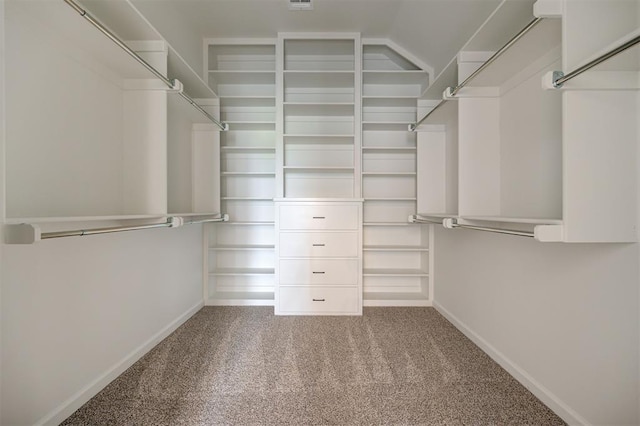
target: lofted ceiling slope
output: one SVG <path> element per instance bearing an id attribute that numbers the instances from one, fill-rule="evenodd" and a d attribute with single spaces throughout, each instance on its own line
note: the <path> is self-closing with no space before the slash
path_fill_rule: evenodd
<path id="1" fill-rule="evenodd" d="M 164 34 L 162 27 L 168 27 L 165 32 L 188 34 L 190 38 L 247 38 L 276 37 L 278 32 L 360 32 L 363 38 L 388 38 L 434 69 L 437 75 L 499 4 L 502 0 L 313 0 L 313 11 L 289 11 L 288 0 L 131 0 Z"/>

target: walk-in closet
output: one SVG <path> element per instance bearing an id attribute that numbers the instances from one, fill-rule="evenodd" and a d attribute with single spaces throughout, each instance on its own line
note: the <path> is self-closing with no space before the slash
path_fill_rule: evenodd
<path id="1" fill-rule="evenodd" d="M 543 424 L 628 425 L 640 423 L 640 252 L 638 244 L 640 161 L 640 0 L 0 0 L 0 423 L 4 425 L 161 424 Z"/>

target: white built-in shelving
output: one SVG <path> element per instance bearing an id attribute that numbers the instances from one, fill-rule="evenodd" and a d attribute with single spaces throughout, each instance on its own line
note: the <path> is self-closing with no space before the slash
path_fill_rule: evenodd
<path id="1" fill-rule="evenodd" d="M 430 227 L 423 225 L 417 226 L 405 223 L 364 222 L 364 243 L 363 247 L 364 267 L 363 271 L 364 289 L 364 304 L 370 306 L 422 306 L 430 304 L 432 299 L 430 275 L 430 267 L 432 259 L 432 244 Z"/>
<path id="2" fill-rule="evenodd" d="M 356 154 L 360 145 L 358 128 L 360 121 L 360 64 L 359 59 L 360 43 L 359 34 L 307 34 L 285 33 L 278 36 L 282 54 L 278 61 L 281 65 L 280 84 L 278 92 L 278 110 L 282 119 L 278 129 L 278 137 L 281 142 L 279 153 L 278 196 L 286 198 L 357 198 L 360 192 L 359 183 L 359 158 Z"/>
<path id="3" fill-rule="evenodd" d="M 221 136 L 220 157 L 221 183 L 220 187 L 222 208 L 230 215 L 232 221 L 222 226 L 213 225 L 208 228 L 206 251 L 206 262 L 205 303 L 213 305 L 273 305 L 274 270 L 273 199 L 275 195 L 276 163 L 276 47 L 275 40 L 263 39 L 250 41 L 209 39 L 206 43 L 206 72 L 209 83 L 219 95 L 221 119 L 229 123 L 229 130 Z"/>
<path id="4" fill-rule="evenodd" d="M 626 79 L 630 72 L 637 80 L 638 68 L 637 51 L 625 54 L 590 71 L 559 89 L 545 88 L 553 71 L 569 71 L 585 63 L 609 44 L 637 32 L 639 2 L 620 2 L 620 9 L 585 1 L 504 1 L 423 94 L 421 116 L 438 103 L 445 87 L 453 87 L 463 81 L 497 50 L 537 16 L 543 19 L 463 88 L 453 100 L 448 101 L 419 127 L 418 214 L 434 217 L 456 217 L 459 223 L 479 224 L 490 222 L 533 231 L 539 241 L 592 242 L 636 241 L 635 197 L 628 197 L 637 172 L 631 161 L 637 141 L 637 130 L 630 115 L 626 117 L 601 106 L 608 103 L 623 104 L 625 114 L 637 114 L 638 107 L 633 100 L 638 84 Z M 598 15 L 613 17 L 598 35 L 586 36 L 583 30 L 589 19 L 603 20 Z M 612 23 L 624 15 L 625 19 L 618 25 Z M 620 141 L 612 146 L 604 140 Z"/>
<path id="5" fill-rule="evenodd" d="M 428 305 L 431 301 L 429 275 L 429 226 L 407 224 L 406 219 L 416 207 L 417 148 L 415 135 L 407 131 L 407 124 L 416 120 L 417 99 L 428 84 L 428 71 L 415 60 L 410 60 L 391 45 L 383 42 L 369 43 L 365 41 L 363 45 L 363 73 L 361 174 L 364 203 L 364 267 L 363 271 L 364 287 L 364 304 L 372 306 L 397 305 Z"/>
<path id="6" fill-rule="evenodd" d="M 63 2 L 28 2 L 12 1 L 5 4 L 6 64 L 7 87 L 6 94 L 6 210 L 8 223 L 36 223 L 44 230 L 54 226 L 57 231 L 92 222 L 107 222 L 111 225 L 142 219 L 163 219 L 170 215 L 191 216 L 220 213 L 218 186 L 217 152 L 219 129 L 99 31 L 87 23 L 78 12 Z M 167 78 L 179 80 L 187 93 L 215 117 L 218 112 L 218 101 L 215 93 L 128 1 L 117 2 L 95 1 L 88 4 L 88 12 L 97 17 L 131 48 Z M 47 113 L 39 115 L 37 125 L 33 125 L 33 104 L 26 101 L 24 93 L 39 93 L 38 108 Z"/>

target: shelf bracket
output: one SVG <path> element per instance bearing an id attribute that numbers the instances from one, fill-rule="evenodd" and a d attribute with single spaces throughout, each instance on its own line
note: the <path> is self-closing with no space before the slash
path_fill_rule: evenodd
<path id="1" fill-rule="evenodd" d="M 4 225 L 4 239 L 6 244 L 32 244 L 41 241 L 41 230 L 39 226 L 32 224 L 17 224 L 13 225 Z"/>

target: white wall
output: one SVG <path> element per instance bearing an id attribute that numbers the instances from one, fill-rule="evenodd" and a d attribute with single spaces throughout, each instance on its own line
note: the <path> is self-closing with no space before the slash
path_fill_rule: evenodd
<path id="1" fill-rule="evenodd" d="M 436 233 L 435 271 L 436 275 L 435 302 L 437 308 L 519 379 L 524 381 L 533 392 L 567 421 L 591 424 L 638 424 L 640 419 L 638 411 L 639 391 L 638 387 L 640 334 L 639 325 L 639 252 L 637 244 L 556 244 L 540 243 L 528 238 L 499 235 L 467 230 L 445 230 L 439 227 Z"/>
<path id="2" fill-rule="evenodd" d="M 158 340 L 202 306 L 202 226 L 194 225 L 176 229 L 158 229 L 43 241 L 33 245 L 5 245 L 2 269 L 2 414 L 1 425 L 28 425 L 43 421 L 53 424 L 59 423 L 149 349 Z"/>

